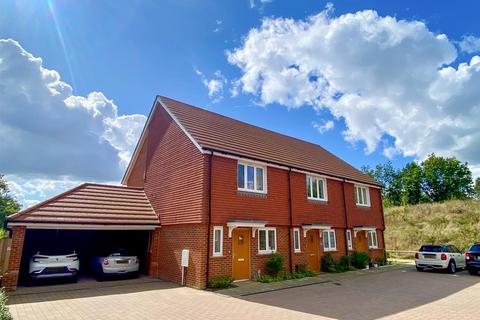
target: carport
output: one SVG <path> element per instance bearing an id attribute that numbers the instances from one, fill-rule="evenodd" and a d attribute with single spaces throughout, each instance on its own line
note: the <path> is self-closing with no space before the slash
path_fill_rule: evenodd
<path id="1" fill-rule="evenodd" d="M 80 274 L 88 273 L 91 258 L 99 253 L 114 249 L 122 248 L 135 252 L 140 258 L 141 271 L 147 274 L 153 274 L 150 256 L 157 254 L 151 251 L 157 246 L 151 246 L 152 238 L 157 235 L 160 223 L 143 190 L 136 188 L 86 183 L 30 208 L 8 217 L 8 227 L 12 232 L 12 241 L 8 271 L 2 281 L 2 285 L 10 289 L 16 289 L 17 283 L 28 277 L 28 266 L 30 257 L 38 251 L 47 251 L 65 254 L 75 251 L 80 257 Z"/>

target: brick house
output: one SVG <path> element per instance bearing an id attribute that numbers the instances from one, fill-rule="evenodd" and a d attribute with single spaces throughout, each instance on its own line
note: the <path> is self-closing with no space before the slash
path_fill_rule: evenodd
<path id="1" fill-rule="evenodd" d="M 252 278 L 265 272 L 265 263 L 274 251 L 285 256 L 287 272 L 299 265 L 306 265 L 314 271 L 319 271 L 321 256 L 328 252 L 338 258 L 355 250 L 368 252 L 372 261 L 384 257 L 384 226 L 380 184 L 319 146 L 254 126 L 164 97 L 157 97 L 122 182 L 126 190 L 141 190 L 159 219 L 160 227 L 150 228 L 146 272 L 151 276 L 179 283 L 182 278 L 181 253 L 184 248 L 189 250 L 189 264 L 185 276 L 186 285 L 204 289 L 209 278 L 230 275 L 239 280 Z M 9 220 L 9 225 L 20 230 L 13 232 L 14 241 L 22 238 L 22 223 L 14 217 Z"/>

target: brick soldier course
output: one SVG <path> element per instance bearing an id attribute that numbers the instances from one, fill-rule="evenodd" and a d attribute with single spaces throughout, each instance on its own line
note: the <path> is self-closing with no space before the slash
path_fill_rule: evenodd
<path id="1" fill-rule="evenodd" d="M 150 276 L 178 283 L 181 281 L 182 268 L 180 264 L 182 249 L 189 249 L 189 264 L 185 274 L 185 285 L 205 289 L 208 279 L 233 275 L 234 264 L 238 267 L 241 259 L 235 258 L 233 242 L 243 245 L 249 244 L 248 255 L 243 263 L 248 265 L 248 279 L 265 273 L 265 263 L 272 254 L 260 252 L 260 230 L 267 228 L 275 230 L 276 252 L 285 256 L 285 270 L 290 271 L 301 265 L 310 265 L 309 256 L 306 252 L 307 242 L 317 237 L 316 259 L 325 254 L 323 231 L 334 230 L 336 250 L 329 251 L 336 259 L 362 247 L 374 260 L 384 257 L 383 232 L 384 228 L 380 184 L 319 146 L 244 123 L 164 97 L 157 97 L 123 180 L 127 196 L 146 197 L 161 226 L 151 231 L 147 271 Z M 258 167 L 257 178 L 263 180 L 263 191 L 257 192 L 238 188 L 238 163 Z M 12 289 L 18 277 L 19 261 L 23 244 L 22 231 L 18 231 L 17 241 L 15 226 L 13 235 L 17 248 L 10 265 L 11 276 L 5 280 Z M 314 200 L 307 197 L 306 177 L 315 177 L 324 182 L 326 200 Z M 356 205 L 355 186 L 367 189 L 368 205 Z M 236 228 L 249 229 L 250 238 L 247 243 L 231 236 Z M 214 253 L 214 227 L 222 229 L 221 252 Z M 300 232 L 300 250 L 294 251 L 294 229 Z M 377 247 L 368 246 L 367 232 L 376 234 Z M 352 234 L 352 249 L 348 250 L 346 235 L 348 229 Z M 9 226 L 22 224 L 9 218 Z M 116 195 L 112 202 L 126 200 Z M 28 228 L 36 228 L 29 223 Z"/>

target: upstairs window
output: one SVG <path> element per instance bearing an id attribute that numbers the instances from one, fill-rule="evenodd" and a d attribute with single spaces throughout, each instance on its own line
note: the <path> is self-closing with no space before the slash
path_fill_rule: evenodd
<path id="1" fill-rule="evenodd" d="M 306 178 L 307 198 L 309 199 L 326 201 L 327 199 L 326 181 L 324 178 L 320 178 L 311 176 L 307 176 Z"/>
<path id="2" fill-rule="evenodd" d="M 368 247 L 371 248 L 378 248 L 377 236 L 376 231 L 368 231 L 367 237 L 368 239 Z"/>
<path id="3" fill-rule="evenodd" d="M 256 165 L 243 163 L 239 162 L 237 168 L 237 186 L 238 190 L 265 193 L 265 167 L 260 166 Z"/>
<path id="4" fill-rule="evenodd" d="M 365 186 L 361 186 L 357 185 L 355 187 L 355 197 L 356 205 L 361 206 L 365 206 L 369 207 L 370 205 L 370 201 L 369 188 Z"/>

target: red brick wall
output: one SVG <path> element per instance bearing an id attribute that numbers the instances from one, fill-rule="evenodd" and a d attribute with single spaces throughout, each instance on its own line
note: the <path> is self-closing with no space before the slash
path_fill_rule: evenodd
<path id="1" fill-rule="evenodd" d="M 347 206 L 348 218 L 348 225 L 350 228 L 356 226 L 366 225 L 370 226 L 374 226 L 378 229 L 383 230 L 383 225 L 381 205 L 381 196 L 380 189 L 374 188 L 369 188 L 371 207 L 363 207 L 355 205 L 354 185 L 350 183 L 345 183 L 346 202 Z"/>
<path id="2" fill-rule="evenodd" d="M 209 262 L 209 278 L 213 278 L 225 275 L 232 275 L 232 243 L 231 238 L 228 237 L 228 229 L 226 225 L 223 225 L 223 257 L 213 257 L 212 254 L 213 232 L 213 226 L 219 226 L 218 225 L 213 225 L 210 229 L 210 240 L 209 253 L 210 257 Z M 253 279 L 259 270 L 261 274 L 266 274 L 265 264 L 271 255 L 269 254 L 258 254 L 258 230 L 253 238 L 250 239 L 250 274 Z M 284 267 L 285 271 L 289 271 L 290 260 L 289 259 L 289 250 L 288 227 L 280 226 L 271 226 L 276 227 L 277 241 L 277 253 L 281 253 L 285 259 Z"/>
<path id="3" fill-rule="evenodd" d="M 303 224 L 310 224 L 314 223 L 324 224 L 328 224 L 334 227 L 339 227 L 341 228 L 345 226 L 345 220 L 343 196 L 342 186 L 342 182 L 334 180 L 327 179 L 327 183 L 328 201 L 311 200 L 307 199 L 306 184 L 306 175 L 301 173 L 293 172 L 291 174 L 292 201 L 293 223 L 294 226 L 300 226 Z"/>
<path id="4" fill-rule="evenodd" d="M 148 146 L 146 160 L 146 167 L 145 192 L 155 211 L 160 216 L 161 226 L 186 223 L 206 223 L 207 219 L 205 187 L 208 175 L 205 169 L 205 161 L 204 156 L 184 133 L 163 108 L 159 106 L 152 118 L 147 139 Z"/>
<path id="5" fill-rule="evenodd" d="M 15 290 L 17 285 L 19 274 L 24 242 L 25 236 L 26 228 L 22 226 L 14 226 L 12 229 L 12 239 L 10 255 L 8 265 L 8 269 L 6 274 L 2 280 L 2 285 L 8 290 Z"/>
<path id="6" fill-rule="evenodd" d="M 269 167 L 267 169 L 267 174 L 268 194 L 263 194 L 240 192 L 237 189 L 237 160 L 221 157 L 214 156 L 212 166 L 212 224 L 224 224 L 229 221 L 234 220 L 264 220 L 270 225 L 289 225 L 288 182 L 288 171 Z"/>
<path id="7" fill-rule="evenodd" d="M 183 249 L 190 249 L 189 266 L 186 273 L 186 285 L 191 287 L 200 288 L 205 288 L 206 284 L 206 266 L 207 244 L 207 226 L 202 224 L 182 224 L 178 225 L 172 225 L 162 226 L 158 235 L 158 272 L 155 276 L 161 279 L 177 283 L 181 283 L 181 253 Z"/>

